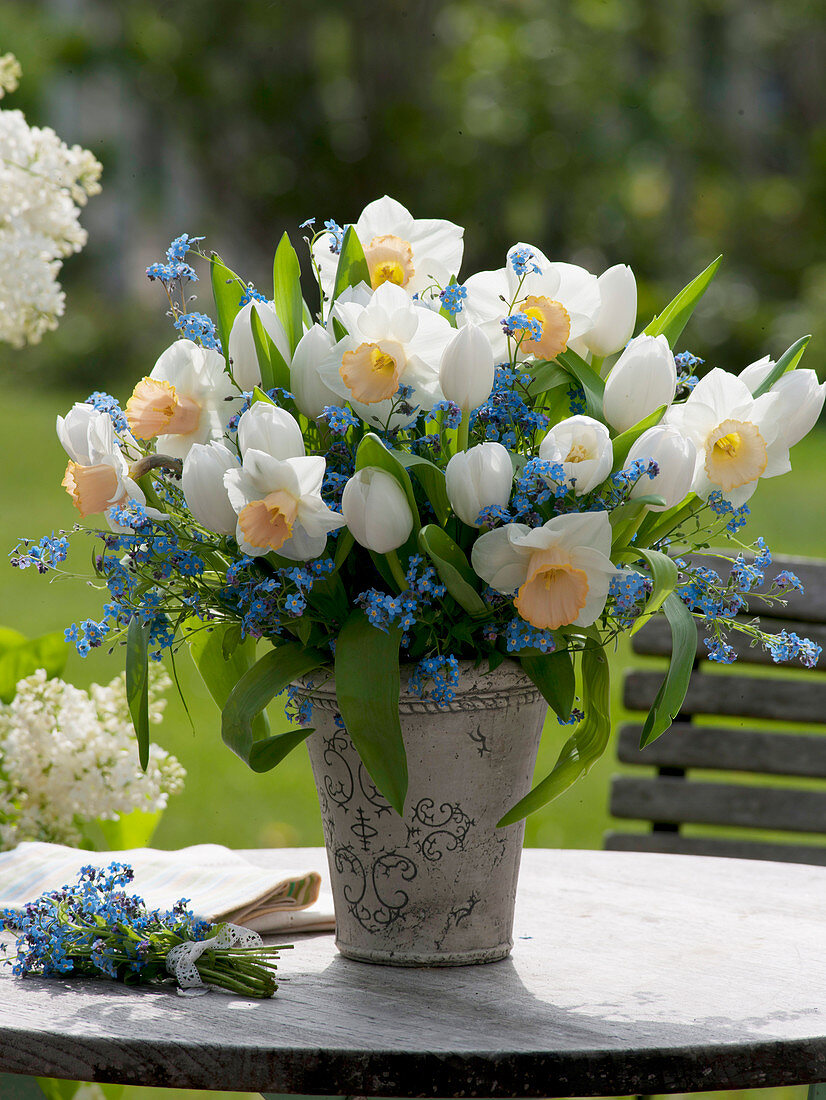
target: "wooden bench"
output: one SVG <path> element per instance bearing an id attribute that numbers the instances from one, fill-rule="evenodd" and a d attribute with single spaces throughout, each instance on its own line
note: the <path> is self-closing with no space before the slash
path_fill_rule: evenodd
<path id="1" fill-rule="evenodd" d="M 731 666 L 714 665 L 706 660 L 702 628 L 698 654 L 685 702 L 670 729 L 647 748 L 639 750 L 641 723 L 622 726 L 618 740 L 618 759 L 628 765 L 656 766 L 657 776 L 615 775 L 611 786 L 610 810 L 613 817 L 651 822 L 649 833 L 608 832 L 605 843 L 607 849 L 720 856 L 826 865 L 826 846 L 804 843 L 767 841 L 758 834 L 744 838 L 683 835 L 682 826 L 689 824 L 826 835 L 826 791 L 785 784 L 781 786 L 754 783 L 753 775 L 826 779 L 826 732 L 809 732 L 807 727 L 826 724 L 826 680 L 821 671 L 810 671 L 802 681 L 781 673 L 800 664 L 776 665 L 761 647 L 750 648 L 744 636 L 728 638 L 738 653 L 738 663 Z M 766 632 L 794 631 L 821 644 L 826 652 L 826 562 L 778 557 L 766 572 L 767 581 L 784 568 L 798 574 L 805 592 L 789 594 L 787 605 L 766 608 L 754 599 L 750 611 L 759 614 Z M 647 668 L 629 671 L 624 681 L 624 703 L 627 709 L 646 711 L 654 700 L 664 672 Z M 670 634 L 666 620 L 658 618 L 640 630 L 631 641 L 634 653 L 666 657 L 670 652 Z M 727 781 L 696 779 L 690 774 L 692 768 L 734 773 Z M 777 732 L 750 727 L 750 718 L 797 724 Z M 737 671 L 740 664 L 772 666 L 778 672 L 764 676 L 747 676 Z M 735 727 L 697 722 L 723 716 L 740 720 Z M 727 562 L 700 559 L 726 577 Z M 826 656 L 822 655 L 817 670 L 826 669 Z"/>

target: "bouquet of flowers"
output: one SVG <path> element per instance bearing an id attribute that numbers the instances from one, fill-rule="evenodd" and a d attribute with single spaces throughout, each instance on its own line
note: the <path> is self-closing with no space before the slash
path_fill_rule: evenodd
<path id="1" fill-rule="evenodd" d="M 310 733 L 307 698 L 295 681 L 334 674 L 340 717 L 378 789 L 401 812 L 406 790 L 405 757 L 397 710 L 401 661 L 412 691 L 448 703 L 462 658 L 494 667 L 507 658 L 518 661 L 562 721 L 576 725 L 552 772 L 502 820 L 509 823 L 536 809 L 584 773 L 605 749 L 610 729 L 606 647 L 660 612 L 672 626 L 673 656 L 661 690 L 644 726 L 644 744 L 666 730 L 685 696 L 701 621 L 712 660 L 733 659 L 726 633 L 740 630 L 777 657 L 817 661 L 818 648 L 800 637 L 766 635 L 755 620 L 738 616 L 770 557 L 761 539 L 751 549 L 738 538 L 759 480 L 789 471 L 789 448 L 815 425 L 826 391 L 811 370 L 797 369 L 808 338 L 799 340 L 775 362 L 767 356 L 734 375 L 715 366 L 698 381 L 702 359 L 672 349 L 719 266 L 716 260 L 637 333 L 636 278 L 623 264 L 596 275 L 521 242 L 510 249 L 503 267 L 459 279 L 464 230 L 448 221 L 417 219 L 387 196 L 369 205 L 353 225 L 304 223 L 312 287 L 305 301 L 298 256 L 286 233 L 276 251 L 271 299 L 185 234 L 146 273 L 163 287 L 178 336 L 122 407 L 100 392 L 58 419 L 58 437 L 70 457 L 63 483 L 82 517 L 104 513 L 111 531 L 97 531 L 96 573 L 111 595 L 102 621 L 87 620 L 66 633 L 82 653 L 111 639 L 126 639 L 127 686 L 142 754 L 146 758 L 146 659 L 186 641 L 215 700 L 223 707 L 223 739 L 256 771 L 271 768 Z M 188 290 L 200 261 L 209 266 L 216 320 L 192 308 Z M 271 737 L 263 707 L 284 690 L 299 727 Z M 734 544 L 722 573 L 692 564 L 690 553 L 722 538 Z M 66 542 L 48 537 L 32 548 L 40 569 L 61 568 Z M 763 597 L 776 600 L 798 580 L 786 574 Z M 271 645 L 256 661 L 256 640 Z"/>

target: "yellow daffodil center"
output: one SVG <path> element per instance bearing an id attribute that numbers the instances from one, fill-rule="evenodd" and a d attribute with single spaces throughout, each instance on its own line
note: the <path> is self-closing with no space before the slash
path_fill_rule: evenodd
<path id="1" fill-rule="evenodd" d="M 575 567 L 561 550 L 552 548 L 548 550 L 538 550 L 530 558 L 527 580 L 519 589 L 514 605 L 521 616 L 538 629 L 555 629 L 574 622 L 585 605 L 589 588 L 587 576 L 584 570 Z"/>
<path id="2" fill-rule="evenodd" d="M 414 274 L 412 246 L 406 241 L 394 235 L 375 236 L 365 248 L 365 256 L 370 274 L 372 289 L 377 289 L 383 282 L 389 282 L 402 287 L 406 286 Z"/>
<path id="3" fill-rule="evenodd" d="M 198 428 L 202 408 L 192 398 L 178 395 L 174 386 L 168 382 L 144 377 L 136 386 L 126 405 L 125 413 L 131 432 L 140 439 L 150 439 L 162 434 L 173 434 L 186 435 Z"/>
<path id="4" fill-rule="evenodd" d="M 591 456 L 587 448 L 582 443 L 574 443 L 564 461 L 568 463 L 577 463 L 588 460 Z"/>
<path id="5" fill-rule="evenodd" d="M 571 329 L 570 315 L 561 303 L 543 296 L 528 296 L 522 305 L 522 310 L 528 317 L 541 325 L 541 336 L 537 339 L 523 339 L 520 345 L 520 352 L 527 354 L 532 354 L 537 358 L 552 359 L 566 349 Z"/>
<path id="6" fill-rule="evenodd" d="M 367 404 L 373 404 L 391 397 L 398 388 L 401 369 L 397 358 L 377 344 L 363 343 L 355 350 L 344 353 L 339 371 L 341 378 L 355 399 Z"/>
<path id="7" fill-rule="evenodd" d="M 267 495 L 264 499 L 250 502 L 240 513 L 238 522 L 245 539 L 251 545 L 257 547 L 267 547 L 274 551 L 278 551 L 291 536 L 298 509 L 298 502 L 291 494 L 284 490 L 277 490 Z"/>
<path id="8" fill-rule="evenodd" d="M 740 487 L 759 478 L 767 466 L 767 450 L 765 442 L 757 427 L 751 422 L 728 419 L 719 424 L 709 436 L 706 445 L 705 471 L 710 481 L 724 492 Z"/>
<path id="9" fill-rule="evenodd" d="M 116 471 L 111 465 L 105 464 L 86 466 L 70 461 L 67 466 L 61 485 L 65 488 L 71 497 L 74 505 L 83 517 L 102 512 L 114 504 L 124 502 L 126 495 L 124 491 L 116 501 L 112 499 L 117 491 L 118 479 Z"/>

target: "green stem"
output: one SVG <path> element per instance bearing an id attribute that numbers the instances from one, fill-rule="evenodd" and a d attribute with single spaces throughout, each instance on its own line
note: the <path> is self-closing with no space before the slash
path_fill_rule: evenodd
<path id="1" fill-rule="evenodd" d="M 409 587 L 400 561 L 397 552 L 394 550 L 385 554 L 385 558 L 387 562 L 393 577 L 402 592 L 406 591 Z"/>
<path id="2" fill-rule="evenodd" d="M 469 434 L 469 423 L 470 415 L 469 410 L 463 410 L 460 425 L 459 423 L 457 438 L 457 451 L 466 451 L 468 448 Z"/>
<path id="3" fill-rule="evenodd" d="M 594 371 L 599 375 L 601 375 L 602 369 L 604 363 L 605 357 L 601 356 L 593 355 L 590 364 Z"/>

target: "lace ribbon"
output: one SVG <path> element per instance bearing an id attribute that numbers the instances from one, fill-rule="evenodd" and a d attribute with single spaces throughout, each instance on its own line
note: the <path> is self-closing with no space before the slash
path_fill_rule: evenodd
<path id="1" fill-rule="evenodd" d="M 224 949 L 239 946 L 244 948 L 257 947 L 263 944 L 261 936 L 255 931 L 232 924 L 227 923 L 211 938 L 195 942 L 186 942 L 172 948 L 167 955 L 165 964 L 168 973 L 175 978 L 179 985 L 178 992 L 179 996 L 199 996 L 205 994 L 211 989 L 227 992 L 224 988 L 210 983 L 204 983 L 197 969 L 196 962 L 205 951 L 212 949 Z"/>

